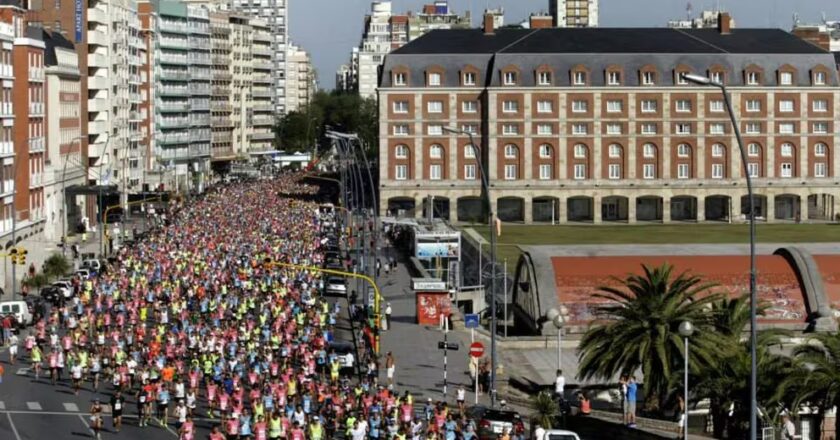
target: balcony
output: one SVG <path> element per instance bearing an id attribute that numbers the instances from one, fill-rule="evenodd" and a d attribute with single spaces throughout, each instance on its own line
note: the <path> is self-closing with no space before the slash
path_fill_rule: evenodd
<path id="1" fill-rule="evenodd" d="M 158 20 L 158 27 L 159 31 L 164 32 L 175 33 L 188 34 L 188 26 L 186 22 L 175 21 L 165 20 Z"/>
<path id="2" fill-rule="evenodd" d="M 211 110 L 215 112 L 227 112 L 231 111 L 231 106 L 229 102 L 212 102 L 211 105 Z"/>
<path id="3" fill-rule="evenodd" d="M 188 50 L 190 49 L 190 44 L 188 39 L 184 38 L 172 38 L 164 37 L 159 39 L 159 46 L 162 48 Z"/>
<path id="4" fill-rule="evenodd" d="M 210 145 L 201 145 L 199 146 L 190 146 L 189 152 L 191 157 L 197 157 L 210 156 Z M 209 137 L 207 140 L 209 141 Z"/>
<path id="5" fill-rule="evenodd" d="M 106 25 L 110 23 L 107 10 L 105 6 L 98 6 L 100 7 L 88 8 L 87 13 L 88 23 L 95 23 L 106 24 Z"/>
<path id="6" fill-rule="evenodd" d="M 216 132 L 218 133 L 213 133 L 212 140 L 213 143 L 220 143 L 229 142 L 232 140 L 232 136 L 230 132 Z M 217 156 L 218 151 L 215 148 L 212 155 Z"/>
<path id="7" fill-rule="evenodd" d="M 88 66 L 90 67 L 105 68 L 109 67 L 108 63 L 108 59 L 106 55 L 92 53 L 88 55 Z"/>
<path id="8" fill-rule="evenodd" d="M 210 54 L 208 53 L 191 53 L 188 58 L 189 64 L 198 65 L 208 65 L 208 66 L 212 64 Z"/>
<path id="9" fill-rule="evenodd" d="M 190 45 L 190 49 L 207 51 L 211 50 L 211 44 L 209 40 L 202 39 L 200 40 L 190 40 L 189 45 Z"/>
<path id="10" fill-rule="evenodd" d="M 267 48 L 263 46 L 256 46 L 252 47 L 252 54 L 259 55 L 268 56 L 272 56 L 273 52 L 270 48 Z"/>
<path id="11" fill-rule="evenodd" d="M 253 90 L 251 94 L 253 97 L 258 98 L 271 98 L 272 94 L 270 90 L 262 89 L 264 90 Z"/>
<path id="12" fill-rule="evenodd" d="M 257 126 L 274 125 L 275 121 L 274 117 L 264 116 L 255 116 L 252 121 L 252 125 Z"/>
<path id="13" fill-rule="evenodd" d="M 133 66 L 141 66 L 144 64 L 143 60 L 140 56 L 134 55 L 130 55 L 129 58 L 129 64 Z"/>
<path id="14" fill-rule="evenodd" d="M 209 100 L 202 100 L 200 101 L 192 101 L 191 106 L 192 110 L 199 111 L 209 111 L 210 107 L 210 103 Z"/>
<path id="15" fill-rule="evenodd" d="M 93 98 L 88 100 L 88 111 L 95 112 L 107 111 L 110 110 L 110 103 L 108 99 L 104 98 Z"/>
<path id="16" fill-rule="evenodd" d="M 13 68 L 13 66 L 8 64 L 0 64 L 0 77 L 11 79 L 14 77 Z"/>
<path id="17" fill-rule="evenodd" d="M 208 69 L 192 69 L 190 73 L 191 76 L 191 80 L 206 80 L 208 81 L 212 79 L 212 72 Z"/>
<path id="18" fill-rule="evenodd" d="M 252 106 L 253 110 L 257 112 L 273 112 L 274 110 L 274 106 L 270 104 L 256 104 Z"/>
<path id="19" fill-rule="evenodd" d="M 232 74 L 226 71 L 222 72 L 214 72 L 213 75 L 213 79 L 215 79 L 221 81 L 231 81 L 232 79 Z"/>
<path id="20" fill-rule="evenodd" d="M 269 131 L 270 132 L 256 132 L 251 135 L 251 139 L 254 140 L 273 140 L 275 136 L 274 133 Z"/>
<path id="21" fill-rule="evenodd" d="M 184 65 L 189 64 L 188 58 L 186 55 L 168 54 L 161 54 L 159 57 L 159 62 L 162 64 L 169 64 Z"/>
<path id="22" fill-rule="evenodd" d="M 88 78 L 88 86 L 89 90 L 105 90 L 109 89 L 109 81 L 107 77 L 101 76 L 92 76 Z"/>
<path id="23" fill-rule="evenodd" d="M 190 124 L 190 119 L 187 117 L 167 117 L 165 118 L 159 118 L 157 122 L 158 127 L 166 129 L 188 128 Z"/>
<path id="24" fill-rule="evenodd" d="M 135 47 L 133 48 L 144 49 L 145 47 L 145 42 L 143 39 L 136 37 L 130 37 L 129 42 L 130 46 Z"/>
<path id="25" fill-rule="evenodd" d="M 131 111 L 129 115 L 129 120 L 133 122 L 139 122 L 143 120 L 144 118 L 145 120 L 144 115 L 139 112 L 135 111 Z"/>
<path id="26" fill-rule="evenodd" d="M 157 136 L 157 142 L 163 145 L 185 144 L 190 142 L 190 135 L 186 133 L 181 133 L 177 134 L 169 134 L 161 135 Z"/>
<path id="27" fill-rule="evenodd" d="M 1 103 L 0 104 L 0 117 L 14 117 L 13 108 L 13 104 L 10 102 L 3 102 Z"/>
<path id="28" fill-rule="evenodd" d="M 45 139 L 42 137 L 33 138 L 29 139 L 29 153 L 39 153 L 45 151 Z"/>
<path id="29" fill-rule="evenodd" d="M 106 121 L 88 121 L 88 132 L 93 135 L 104 134 L 108 131 L 108 126 Z"/>
<path id="30" fill-rule="evenodd" d="M 195 34 L 210 35 L 210 28 L 209 23 L 190 22 L 189 29 L 189 33 Z"/>
<path id="31" fill-rule="evenodd" d="M 253 69 L 264 70 L 270 70 L 274 67 L 273 66 L 272 62 L 267 60 L 259 60 L 255 59 L 252 61 L 252 65 Z"/>
<path id="32" fill-rule="evenodd" d="M 267 32 L 261 31 L 253 33 L 253 38 L 255 41 L 272 42 L 273 42 L 271 34 Z"/>
<path id="33" fill-rule="evenodd" d="M 96 30 L 89 30 L 88 33 L 88 44 L 102 46 L 107 47 L 109 44 L 108 37 L 104 32 Z"/>
<path id="34" fill-rule="evenodd" d="M 0 157 L 5 157 L 12 156 L 15 154 L 14 149 L 14 143 L 11 141 L 7 141 L 5 142 L 0 142 Z"/>
<path id="35" fill-rule="evenodd" d="M 191 126 L 210 126 L 210 118 L 209 114 L 206 115 L 194 115 L 190 117 L 189 122 Z"/>
<path id="36" fill-rule="evenodd" d="M 182 87 L 164 86 L 162 87 L 158 87 L 156 91 L 158 95 L 163 96 L 190 96 L 190 89 L 187 87 Z"/>
<path id="37" fill-rule="evenodd" d="M 44 178 L 43 179 L 44 175 L 43 173 L 40 173 L 36 174 L 32 174 L 28 177 L 30 177 L 29 187 L 32 188 L 43 186 Z"/>
<path id="38" fill-rule="evenodd" d="M 228 127 L 233 125 L 231 118 L 222 116 L 212 117 L 212 126 L 215 127 Z"/>
<path id="39" fill-rule="evenodd" d="M 193 131 L 190 135 L 191 142 L 195 143 L 204 142 L 210 142 L 212 134 L 210 130 L 201 130 L 199 131 Z"/>
<path id="40" fill-rule="evenodd" d="M 133 103 L 141 103 L 144 101 L 141 94 L 139 93 L 131 93 L 130 96 L 130 102 Z"/>
<path id="41" fill-rule="evenodd" d="M 252 75 L 252 79 L 251 77 L 253 83 L 266 84 L 271 84 L 273 81 L 271 76 L 269 75 Z"/>
<path id="42" fill-rule="evenodd" d="M 190 111 L 190 103 L 161 103 L 156 106 L 157 110 L 162 113 L 182 113 Z"/>
<path id="43" fill-rule="evenodd" d="M 43 116 L 44 114 L 45 107 L 44 103 L 30 103 L 29 106 L 29 115 L 32 116 Z"/>
<path id="44" fill-rule="evenodd" d="M 190 74 L 185 71 L 163 69 L 159 71 L 158 76 L 161 80 L 182 81 L 190 81 Z"/>

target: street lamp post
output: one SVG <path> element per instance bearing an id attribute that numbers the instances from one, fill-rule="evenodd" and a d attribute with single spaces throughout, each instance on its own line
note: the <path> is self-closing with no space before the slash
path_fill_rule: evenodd
<path id="1" fill-rule="evenodd" d="M 564 326 L 568 319 L 568 309 L 564 306 L 560 304 L 559 310 L 556 308 L 549 309 L 546 317 L 554 326 L 557 330 L 557 340 L 558 344 L 557 351 L 557 370 L 562 370 L 562 335 Z"/>
<path id="2" fill-rule="evenodd" d="M 693 334 L 695 329 L 691 321 L 683 321 L 679 327 L 679 333 L 684 337 L 684 374 L 683 423 L 683 439 L 688 440 L 688 414 L 689 392 L 688 378 L 689 374 L 689 339 Z"/>
<path id="3" fill-rule="evenodd" d="M 692 83 L 716 87 L 720 89 L 731 121 L 738 145 L 745 175 L 748 193 L 750 257 L 750 351 L 751 361 L 750 384 L 750 440 L 756 440 L 757 436 L 757 357 L 756 353 L 757 335 L 756 251 L 755 249 L 756 235 L 754 200 L 752 180 L 749 170 L 747 159 L 747 154 L 742 141 L 739 126 L 732 106 L 730 97 L 725 85 L 703 76 L 691 74 L 687 74 L 683 77 Z"/>
<path id="4" fill-rule="evenodd" d="M 483 153 L 474 141 L 472 133 L 465 131 L 447 127 L 443 127 L 443 130 L 455 134 L 466 135 L 470 138 L 470 143 L 478 159 L 477 162 L 481 176 L 481 183 L 487 210 L 487 224 L 490 230 L 490 262 L 491 270 L 490 283 L 491 347 L 490 395 L 491 399 L 491 407 L 495 407 L 496 401 L 496 374 L 497 366 L 496 343 L 497 324 L 496 307 L 496 234 L 494 230 L 494 217 L 490 195 L 489 178 L 483 165 Z M 479 267 L 481 271 L 481 263 Z"/>

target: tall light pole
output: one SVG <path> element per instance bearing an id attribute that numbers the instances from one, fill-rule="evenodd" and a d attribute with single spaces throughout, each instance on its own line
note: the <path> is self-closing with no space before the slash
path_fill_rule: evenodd
<path id="1" fill-rule="evenodd" d="M 557 340 L 558 344 L 557 353 L 557 369 L 558 371 L 562 370 L 562 335 L 564 326 L 568 319 L 568 309 L 564 306 L 560 304 L 559 310 L 556 308 L 552 308 L 548 310 L 546 317 L 554 326 L 557 330 Z"/>
<path id="2" fill-rule="evenodd" d="M 443 130 L 454 134 L 467 135 L 470 140 L 470 144 L 477 158 L 477 162 L 481 176 L 481 181 L 486 207 L 486 217 L 490 235 L 490 264 L 491 268 L 490 285 L 490 307 L 491 323 L 490 327 L 491 337 L 491 358 L 490 387 L 491 407 L 495 407 L 496 401 L 496 375 L 497 365 L 496 342 L 497 325 L 496 306 L 496 233 L 494 230 L 494 216 L 490 194 L 489 181 L 489 177 L 482 162 L 484 157 L 483 152 L 474 141 L 472 133 L 465 131 L 447 127 L 443 127 Z M 480 261 L 479 265 L 480 271 L 482 266 Z"/>
<path id="3" fill-rule="evenodd" d="M 688 440 L 688 415 L 689 393 L 689 387 L 688 383 L 689 377 L 689 339 L 693 334 L 695 330 L 692 321 L 683 321 L 679 327 L 679 333 L 684 337 L 684 374 L 683 423 L 683 439 Z"/>
<path id="4" fill-rule="evenodd" d="M 756 440 L 757 436 L 757 357 L 756 353 L 757 335 L 757 304 L 756 281 L 756 253 L 755 248 L 756 234 L 754 200 L 752 181 L 747 160 L 747 153 L 743 144 L 737 120 L 731 104 L 731 100 L 725 85 L 703 76 L 691 74 L 687 74 L 683 77 L 694 84 L 716 87 L 720 89 L 730 118 L 739 148 L 748 191 L 750 256 L 750 351 L 751 361 L 750 384 L 750 440 Z"/>

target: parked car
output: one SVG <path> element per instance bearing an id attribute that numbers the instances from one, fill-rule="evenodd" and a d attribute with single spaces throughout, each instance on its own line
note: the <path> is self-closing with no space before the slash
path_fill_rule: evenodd
<path id="1" fill-rule="evenodd" d="M 41 298 L 53 304 L 58 304 L 62 296 L 62 294 L 59 288 L 55 286 L 47 286 L 41 288 L 40 293 Z"/>
<path id="2" fill-rule="evenodd" d="M 102 266 L 101 262 L 97 259 L 86 259 L 82 263 L 80 268 L 87 269 L 94 274 L 98 274 L 100 271 Z"/>
<path id="3" fill-rule="evenodd" d="M 74 275 L 79 277 L 80 279 L 85 280 L 86 280 L 91 277 L 92 274 L 91 271 L 85 268 L 82 268 L 74 272 Z"/>
<path id="4" fill-rule="evenodd" d="M 509 432 L 517 434 L 524 434 L 525 430 L 524 422 L 519 414 L 515 411 L 509 410 L 493 409 L 482 406 L 473 406 L 467 410 L 468 417 L 476 422 L 478 428 L 477 432 L 479 440 L 494 440 L 507 429 Z"/>
<path id="5" fill-rule="evenodd" d="M 332 276 L 327 278 L 326 287 L 326 292 L 327 296 L 334 296 L 345 297 L 347 293 L 347 288 L 345 279 L 337 276 Z"/>
<path id="6" fill-rule="evenodd" d="M 0 316 L 11 315 L 14 317 L 18 328 L 24 328 L 27 326 L 32 324 L 33 320 L 33 315 L 30 310 L 28 304 L 24 301 L 4 301 L 0 303 Z"/>
<path id="7" fill-rule="evenodd" d="M 57 288 L 60 292 L 64 299 L 71 299 L 74 295 L 74 289 L 71 282 L 67 280 L 61 280 L 53 283 L 52 286 Z"/>
<path id="8" fill-rule="evenodd" d="M 565 430 L 555 430 L 547 430 L 543 439 L 536 439 L 539 440 L 580 440 L 580 437 L 575 433 L 571 431 Z"/>
<path id="9" fill-rule="evenodd" d="M 353 369 L 355 362 L 355 355 L 353 354 L 354 348 L 353 344 L 345 341 L 335 341 L 330 344 L 330 349 L 335 351 L 340 365 L 342 369 L 347 368 Z"/>

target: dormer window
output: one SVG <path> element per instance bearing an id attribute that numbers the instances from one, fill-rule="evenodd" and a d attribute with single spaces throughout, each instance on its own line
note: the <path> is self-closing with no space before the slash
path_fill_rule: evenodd
<path id="1" fill-rule="evenodd" d="M 395 86 L 403 86 L 407 85 L 407 74 L 403 72 L 398 72 L 393 74 L 393 82 Z"/>
<path id="2" fill-rule="evenodd" d="M 709 74 L 710 79 L 715 83 L 720 84 L 725 84 L 725 73 L 722 71 L 711 71 Z"/>
<path id="3" fill-rule="evenodd" d="M 826 83 L 826 77 L 827 79 L 826 73 L 821 71 L 818 71 L 813 73 L 813 85 L 825 85 Z"/>
<path id="4" fill-rule="evenodd" d="M 751 86 L 755 86 L 759 85 L 761 80 L 760 77 L 760 73 L 756 71 L 751 71 L 746 73 L 746 84 Z"/>
<path id="5" fill-rule="evenodd" d="M 537 73 L 537 81 L 538 85 L 542 86 L 546 86 L 551 85 L 551 73 L 547 71 L 542 71 Z"/>
<path id="6" fill-rule="evenodd" d="M 620 72 L 616 71 L 609 71 L 611 72 L 607 72 L 607 85 L 613 86 L 617 86 L 620 85 L 621 79 L 621 77 Z"/>
<path id="7" fill-rule="evenodd" d="M 466 86 L 475 86 L 476 84 L 476 73 L 472 72 L 465 72 L 463 75 L 463 85 Z"/>
<path id="8" fill-rule="evenodd" d="M 788 86 L 793 85 L 793 73 L 791 72 L 780 72 L 779 75 L 779 84 L 784 86 Z"/>
<path id="9" fill-rule="evenodd" d="M 641 73 L 641 81 L 642 85 L 650 86 L 655 85 L 655 79 L 656 81 L 655 75 L 656 77 L 655 72 L 650 71 L 646 71 Z"/>
<path id="10" fill-rule="evenodd" d="M 580 71 L 573 72 L 572 78 L 573 80 L 573 85 L 576 85 L 581 86 L 586 84 L 586 72 L 581 71 Z"/>
<path id="11" fill-rule="evenodd" d="M 508 71 L 510 72 L 504 72 L 503 77 L 503 81 L 504 85 L 516 85 L 517 77 L 517 76 L 516 72 L 512 72 Z"/>
<path id="12" fill-rule="evenodd" d="M 440 86 L 441 84 L 441 74 L 439 73 L 434 72 L 428 74 L 428 86 Z"/>

